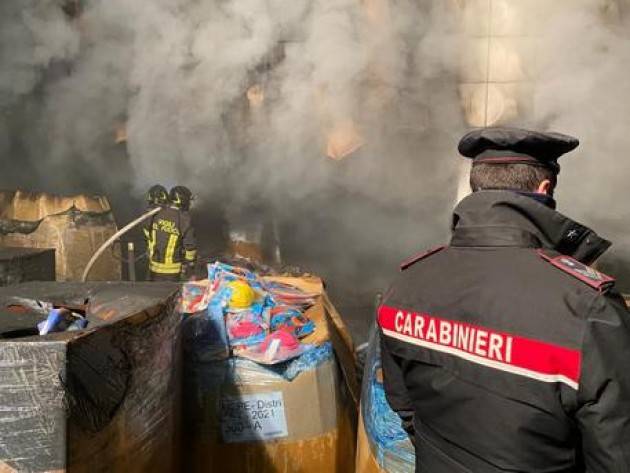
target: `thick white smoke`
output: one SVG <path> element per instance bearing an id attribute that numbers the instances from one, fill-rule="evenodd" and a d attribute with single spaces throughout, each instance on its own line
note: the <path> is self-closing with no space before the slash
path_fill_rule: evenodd
<path id="1" fill-rule="evenodd" d="M 50 0 L 26 0 L 18 2 L 1 2 L 0 7 L 0 153 L 3 177 L 10 183 L 19 172 L 11 168 L 21 165 L 23 172 L 25 164 L 11 158 L 17 140 L 14 135 L 20 130 L 22 116 L 30 113 L 25 110 L 17 110 L 13 108 L 18 102 L 38 93 L 40 85 L 57 71 L 64 68 L 64 63 L 76 56 L 79 48 L 79 37 L 65 19 L 64 14 L 58 3 Z"/>
<path id="2" fill-rule="evenodd" d="M 3 2 L 0 6 L 0 17 L 2 21 L 0 31 L 0 62 L 2 70 L 0 77 L 0 107 L 4 108 L 10 105 L 20 97 L 31 93 L 41 80 L 45 70 L 54 62 L 70 59 L 76 55 L 79 45 L 79 38 L 64 18 L 64 14 L 57 2 L 49 0 L 25 0 L 20 2 Z"/>
<path id="3" fill-rule="evenodd" d="M 2 80 L 0 87 L 3 110 L 40 86 L 41 107 L 30 118 L 46 130 L 22 132 L 39 142 L 52 159 L 83 159 L 103 170 L 95 155 L 102 151 L 105 137 L 119 124 L 126 124 L 127 150 L 140 187 L 168 176 L 172 180 L 206 180 L 216 166 L 234 166 L 237 155 L 258 150 L 274 162 L 304 169 L 310 164 L 302 155 L 323 156 L 327 137 L 337 131 L 355 133 L 358 144 L 378 142 L 384 133 L 365 127 L 387 129 L 406 127 L 417 131 L 427 127 L 426 106 L 430 94 L 424 83 L 427 78 L 435 78 L 444 56 L 435 52 L 444 48 L 432 25 L 443 28 L 444 9 L 430 4 L 421 8 L 409 0 L 392 5 L 383 0 L 291 1 L 149 1 L 127 2 L 119 0 L 85 2 L 81 15 L 75 19 L 65 17 L 59 1 L 3 2 L 2 29 Z M 261 86 L 265 119 L 256 123 L 256 110 L 238 115 L 238 108 L 247 107 L 246 92 L 253 85 Z M 53 60 L 65 60 L 67 71 L 50 80 L 42 79 Z M 376 118 L 383 106 L 404 111 L 405 117 L 384 116 L 390 124 Z M 427 48 L 423 38 L 432 39 Z"/>
<path id="4" fill-rule="evenodd" d="M 552 5 L 539 5 L 537 23 L 541 30 L 536 50 L 534 102 L 533 126 L 567 133 L 579 137 L 581 143 L 578 149 L 561 160 L 562 168 L 557 196 L 561 211 L 591 226 L 604 236 L 613 241 L 613 247 L 602 261 L 605 270 L 609 269 L 621 278 L 618 285 L 626 291 L 630 286 L 630 273 L 626 267 L 630 258 L 630 241 L 627 224 L 630 219 L 629 160 L 625 157 L 630 147 L 630 90 L 628 57 L 630 59 L 630 21 L 628 5 L 625 1 L 579 0 L 575 1 L 547 2 Z"/>
<path id="5" fill-rule="evenodd" d="M 211 239 L 219 229 L 204 224 L 218 208 L 234 220 L 273 219 L 280 230 L 286 261 L 303 264 L 337 282 L 336 287 L 354 286 L 359 292 L 382 287 L 399 259 L 446 236 L 449 210 L 454 198 L 457 159 L 453 159 L 457 139 L 464 127 L 457 98 L 457 21 L 449 2 L 402 0 L 393 3 L 386 0 L 208 0 L 95 0 L 83 2 L 80 16 L 62 14 L 59 1 L 8 1 L 13 16 L 0 15 L 0 30 L 5 32 L 5 22 L 19 23 L 19 32 L 2 41 L 1 71 L 11 70 L 18 63 L 30 80 L 27 87 L 14 77 L 3 81 L 0 123 L 0 160 L 16 170 L 0 177 L 1 187 L 21 186 L 61 193 L 80 191 L 107 193 L 119 213 L 131 195 L 139 199 L 150 183 L 187 184 L 199 197 L 197 219 L 201 241 Z M 45 5 L 49 12 L 45 30 L 31 26 L 26 20 Z M 47 54 L 37 53 L 36 41 L 50 48 Z"/>
<path id="6" fill-rule="evenodd" d="M 94 0 L 82 2 L 55 0 L 7 0 L 0 3 L 0 157 L 3 167 L 0 185 L 33 187 L 61 193 L 82 189 L 107 193 L 123 202 L 126 195 L 139 196 L 151 183 L 187 184 L 200 196 L 201 208 L 273 214 L 321 265 L 321 272 L 335 266 L 344 276 L 374 277 L 382 264 L 389 266 L 412 251 L 445 239 L 457 183 L 457 140 L 466 127 L 460 96 L 465 69 L 486 67 L 467 54 L 466 16 L 480 11 L 472 0 L 265 0 Z M 531 76 L 530 108 L 509 123 L 575 134 L 583 143 L 576 156 L 565 158 L 559 191 L 560 209 L 585 221 L 616 241 L 621 255 L 630 252 L 621 222 L 629 217 L 623 157 L 630 144 L 626 58 L 630 52 L 623 3 L 603 0 L 547 1 L 487 0 L 491 12 L 532 40 L 520 64 Z M 82 4 L 80 16 L 64 13 L 62 4 Z M 325 157 L 347 154 L 346 160 L 336 161 Z M 491 18 L 477 17 L 481 30 Z M 517 3 L 519 15 L 506 14 Z"/>

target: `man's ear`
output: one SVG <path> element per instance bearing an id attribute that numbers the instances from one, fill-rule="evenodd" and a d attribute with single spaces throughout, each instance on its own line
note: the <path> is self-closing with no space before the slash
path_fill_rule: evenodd
<path id="1" fill-rule="evenodd" d="M 548 179 L 544 179 L 539 185 L 536 191 L 535 192 L 540 194 L 551 195 L 552 189 L 552 184 L 550 180 Z"/>

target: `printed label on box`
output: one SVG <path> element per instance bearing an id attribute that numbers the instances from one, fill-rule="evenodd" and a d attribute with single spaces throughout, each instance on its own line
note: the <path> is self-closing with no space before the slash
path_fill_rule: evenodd
<path id="1" fill-rule="evenodd" d="M 223 440 L 228 443 L 268 440 L 282 438 L 288 436 L 283 397 L 281 392 L 268 392 L 270 393 L 248 394 L 220 398 L 219 411 L 221 422 L 221 428 Z"/>

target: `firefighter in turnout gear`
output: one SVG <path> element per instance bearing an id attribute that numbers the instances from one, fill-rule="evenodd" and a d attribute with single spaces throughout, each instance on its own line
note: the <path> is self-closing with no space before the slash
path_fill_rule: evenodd
<path id="1" fill-rule="evenodd" d="M 588 266 L 611 245 L 591 230 L 556 211 L 553 193 L 559 168 L 557 158 L 578 146 L 578 140 L 564 135 L 507 128 L 489 128 L 471 131 L 460 141 L 459 152 L 473 159 L 470 180 L 473 193 L 461 201 L 454 210 L 450 245 L 419 254 L 403 264 L 400 273 L 378 313 L 384 386 L 390 406 L 397 412 L 415 444 L 417 473 L 555 472 L 620 473 L 630 471 L 630 318 L 623 299 L 614 287 L 614 279 Z"/>
<path id="2" fill-rule="evenodd" d="M 145 238 L 147 242 L 149 261 L 149 273 L 151 281 L 178 281 L 192 273 L 196 259 L 196 241 L 189 211 L 192 198 L 190 190 L 182 186 L 175 186 L 168 196 L 168 205 L 164 205 L 161 211 L 151 218 L 144 229 Z"/>

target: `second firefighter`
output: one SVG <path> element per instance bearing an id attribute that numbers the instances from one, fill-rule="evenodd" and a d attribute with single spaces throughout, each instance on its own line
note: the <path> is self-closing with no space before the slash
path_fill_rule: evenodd
<path id="1" fill-rule="evenodd" d="M 192 198 L 191 190 L 183 186 L 176 186 L 170 190 L 168 202 L 161 203 L 162 210 L 150 219 L 143 229 L 146 242 L 149 261 L 149 280 L 154 281 L 177 281 L 192 275 L 197 254 L 196 241 L 189 211 Z"/>

